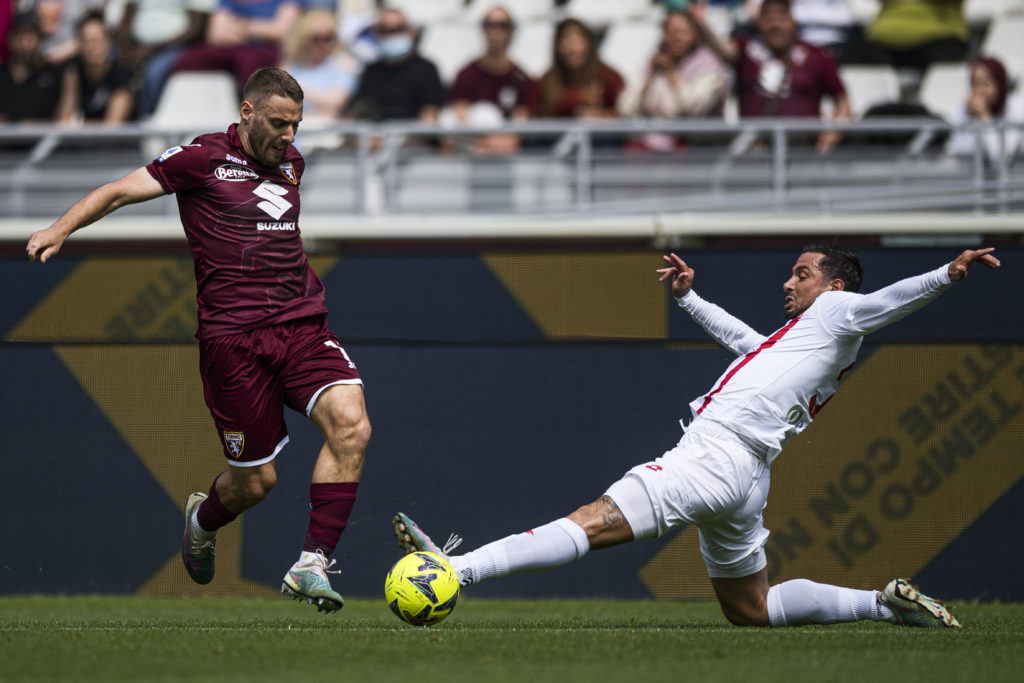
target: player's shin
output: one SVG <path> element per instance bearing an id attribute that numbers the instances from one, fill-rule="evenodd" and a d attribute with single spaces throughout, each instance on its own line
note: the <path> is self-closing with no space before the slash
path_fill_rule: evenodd
<path id="1" fill-rule="evenodd" d="M 208 534 L 212 534 L 236 519 L 238 515 L 227 508 L 223 503 L 217 489 L 217 480 L 221 477 L 217 476 L 213 483 L 206 498 L 197 509 L 193 519 L 193 524 L 199 527 L 196 531 Z"/>
<path id="2" fill-rule="evenodd" d="M 767 604 L 771 627 L 797 626 L 813 624 L 827 624 L 862 620 L 893 621 L 891 611 L 878 603 L 876 590 L 860 590 L 817 583 L 804 579 L 795 579 L 772 586 L 768 591 Z"/>
<path id="3" fill-rule="evenodd" d="M 468 567 L 473 583 L 487 579 L 511 574 L 542 571 L 558 567 L 580 558 L 590 550 L 589 541 L 583 528 L 565 517 L 523 533 L 513 535 L 491 543 L 464 555 L 451 558 L 451 565 L 461 575 Z"/>
<path id="4" fill-rule="evenodd" d="M 340 483 L 311 483 L 310 488 L 310 520 L 300 560 L 300 564 L 312 560 L 318 550 L 328 557 L 335 549 L 356 501 L 358 482 L 344 482 Z"/>

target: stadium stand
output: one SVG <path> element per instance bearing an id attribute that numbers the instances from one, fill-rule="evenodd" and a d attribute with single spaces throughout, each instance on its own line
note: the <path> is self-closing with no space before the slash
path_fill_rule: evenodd
<path id="1" fill-rule="evenodd" d="M 840 67 L 840 74 L 849 96 L 854 116 L 859 118 L 872 106 L 888 102 L 896 102 L 900 97 L 898 75 L 892 67 L 885 65 L 846 65 Z"/>
<path id="2" fill-rule="evenodd" d="M 432 23 L 424 28 L 420 42 L 421 53 L 428 57 L 437 67 L 443 82 L 450 85 L 460 69 L 481 54 L 484 48 L 484 43 L 479 24 L 462 21 Z"/>

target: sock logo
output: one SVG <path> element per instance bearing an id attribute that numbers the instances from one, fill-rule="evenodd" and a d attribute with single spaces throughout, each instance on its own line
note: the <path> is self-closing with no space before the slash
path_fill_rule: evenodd
<path id="1" fill-rule="evenodd" d="M 240 458 L 244 449 L 244 434 L 241 432 L 224 432 L 223 435 L 225 444 L 231 457 L 235 459 Z"/>

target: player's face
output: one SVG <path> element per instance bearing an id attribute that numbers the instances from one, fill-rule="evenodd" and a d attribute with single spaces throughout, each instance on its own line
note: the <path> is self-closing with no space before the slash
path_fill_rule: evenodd
<path id="1" fill-rule="evenodd" d="M 256 107 L 247 101 L 243 103 L 242 116 L 247 135 L 244 141 L 247 152 L 263 165 L 272 166 L 280 164 L 283 160 L 289 145 L 293 143 L 302 117 L 302 103 L 278 95 L 274 95 Z"/>
<path id="2" fill-rule="evenodd" d="M 817 253 L 808 252 L 800 255 L 792 270 L 792 276 L 783 284 L 785 295 L 785 315 L 787 319 L 791 319 L 801 314 L 809 308 L 821 293 L 828 291 L 842 288 L 842 281 L 828 278 L 820 268 L 820 263 L 825 255 Z"/>

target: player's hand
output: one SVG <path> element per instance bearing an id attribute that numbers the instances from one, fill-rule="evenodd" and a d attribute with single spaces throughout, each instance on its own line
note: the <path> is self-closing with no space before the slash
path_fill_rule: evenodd
<path id="1" fill-rule="evenodd" d="M 662 258 L 670 265 L 665 268 L 657 269 L 656 272 L 660 275 L 659 283 L 671 278 L 672 294 L 677 298 L 684 296 L 691 290 L 694 278 L 694 270 L 688 266 L 680 257 L 673 253 Z"/>
<path id="2" fill-rule="evenodd" d="M 35 232 L 31 235 L 26 248 L 27 254 L 30 261 L 35 261 L 38 259 L 41 263 L 45 263 L 49 258 L 58 253 L 64 241 L 65 237 L 51 227 L 47 229 Z"/>
<path id="3" fill-rule="evenodd" d="M 1001 265 L 999 260 L 991 254 L 995 248 L 985 248 L 978 250 L 967 250 L 960 254 L 950 265 L 948 269 L 948 273 L 952 282 L 959 282 L 965 280 L 967 276 L 969 267 L 974 263 L 977 262 L 991 269 L 997 268 Z"/>

